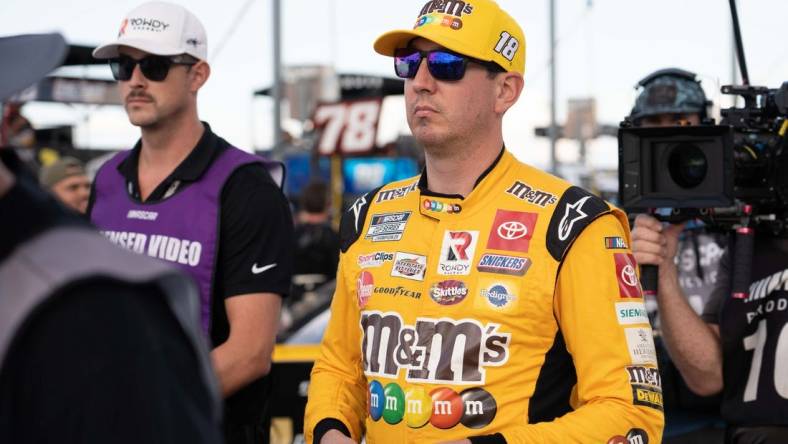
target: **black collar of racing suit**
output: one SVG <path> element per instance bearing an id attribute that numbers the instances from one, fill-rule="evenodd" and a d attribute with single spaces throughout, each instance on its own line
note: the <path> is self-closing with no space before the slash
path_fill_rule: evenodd
<path id="1" fill-rule="evenodd" d="M 458 194 L 445 194 L 432 191 L 428 189 L 428 181 L 426 168 L 426 164 L 421 174 L 417 185 L 422 195 L 427 196 L 448 198 L 457 199 L 463 199 L 466 197 Z M 475 182 L 473 188 L 475 189 L 481 182 L 494 168 L 499 162 L 502 157 L 505 150 L 505 145 L 503 145 L 498 155 L 492 163 L 480 175 Z"/>

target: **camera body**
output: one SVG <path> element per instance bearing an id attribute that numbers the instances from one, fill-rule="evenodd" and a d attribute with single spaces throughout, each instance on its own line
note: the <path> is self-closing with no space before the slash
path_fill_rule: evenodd
<path id="1" fill-rule="evenodd" d="M 692 218 L 700 218 L 712 229 L 729 230 L 750 222 L 766 223 L 774 234 L 786 234 L 788 223 L 788 145 L 785 137 L 788 127 L 788 81 L 778 89 L 748 86 L 723 86 L 722 93 L 744 97 L 745 107 L 723 109 L 721 125 L 707 119 L 701 125 L 652 128 L 635 127 L 628 119 L 622 122 L 619 132 L 619 195 L 621 204 L 627 212 L 652 212 L 656 209 L 670 208 L 669 213 L 657 213 L 661 219 L 676 222 Z"/>

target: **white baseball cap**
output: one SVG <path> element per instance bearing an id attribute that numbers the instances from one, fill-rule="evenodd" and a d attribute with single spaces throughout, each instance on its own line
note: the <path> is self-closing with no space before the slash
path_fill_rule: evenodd
<path id="1" fill-rule="evenodd" d="M 166 56 L 188 54 L 201 60 L 207 60 L 207 36 L 204 28 L 196 16 L 182 6 L 165 2 L 155 1 L 142 4 L 127 14 L 121 24 L 117 38 L 114 42 L 100 46 L 93 51 L 93 56 L 98 59 L 118 57 L 118 47 L 122 45 L 138 49 L 151 54 Z"/>

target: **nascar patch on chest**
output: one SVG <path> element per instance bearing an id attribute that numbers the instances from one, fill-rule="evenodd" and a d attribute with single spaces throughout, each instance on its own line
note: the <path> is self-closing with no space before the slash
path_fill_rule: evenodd
<path id="1" fill-rule="evenodd" d="M 369 226 L 366 233 L 365 238 L 369 239 L 374 242 L 393 241 L 397 241 L 401 240 L 404 231 L 411 214 L 411 212 L 400 212 L 394 213 L 373 214 L 371 218 Z"/>

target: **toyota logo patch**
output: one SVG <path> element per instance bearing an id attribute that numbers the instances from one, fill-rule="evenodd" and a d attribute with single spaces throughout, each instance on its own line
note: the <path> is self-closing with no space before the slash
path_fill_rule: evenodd
<path id="1" fill-rule="evenodd" d="M 538 217 L 537 213 L 522 212 L 505 210 L 498 209 L 490 231 L 487 244 L 487 248 L 509 251 L 520 252 L 528 252 L 529 243 L 534 231 Z"/>
<path id="2" fill-rule="evenodd" d="M 514 240 L 519 239 L 523 237 L 528 234 L 528 230 L 526 225 L 520 222 L 516 221 L 507 221 L 498 226 L 498 234 L 502 239 L 509 240 Z"/>

